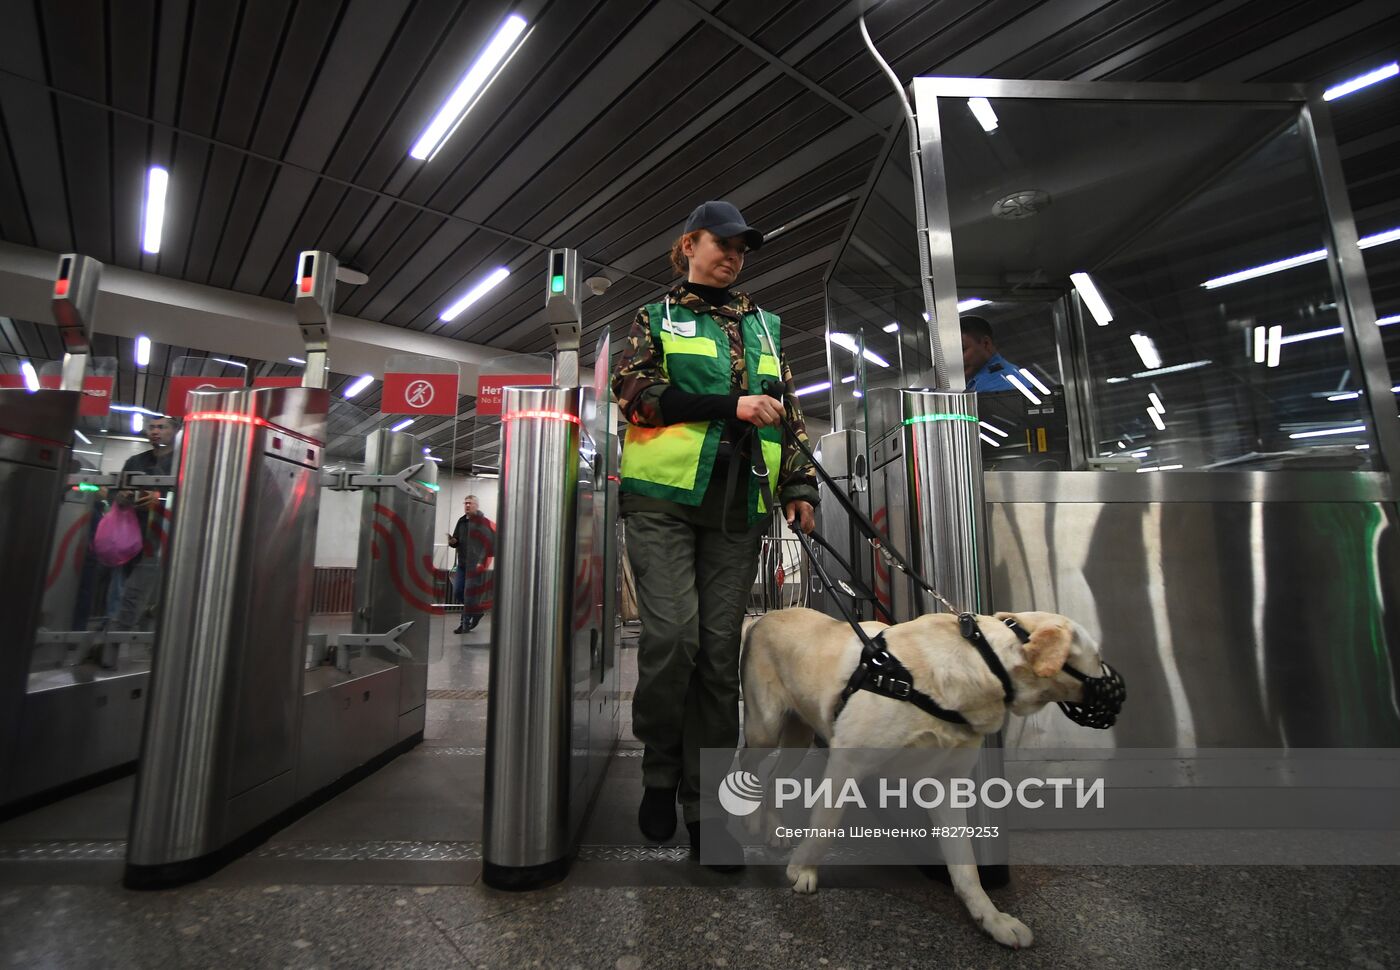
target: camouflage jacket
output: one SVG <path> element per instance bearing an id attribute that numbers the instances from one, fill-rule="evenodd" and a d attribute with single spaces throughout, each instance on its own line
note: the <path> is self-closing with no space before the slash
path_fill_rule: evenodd
<path id="1" fill-rule="evenodd" d="M 669 386 L 661 345 L 653 340 L 647 307 L 643 306 L 638 311 L 624 344 L 612 377 L 612 388 L 622 414 L 631 423 L 644 427 L 658 427 L 668 424 L 660 405 L 661 396 Z M 735 292 L 730 303 L 722 307 L 712 307 L 700 297 L 678 285 L 669 294 L 673 304 L 697 313 L 709 313 L 730 338 L 731 393 L 745 395 L 758 392 L 749 390 L 739 321 L 745 316 L 758 308 L 745 293 Z M 816 472 L 804 454 L 784 435 L 777 498 L 780 506 L 797 499 L 817 505 L 818 495 Z M 810 447 L 792 373 L 784 356 L 781 362 L 781 377 L 785 387 L 784 399 L 787 416 L 801 440 Z"/>

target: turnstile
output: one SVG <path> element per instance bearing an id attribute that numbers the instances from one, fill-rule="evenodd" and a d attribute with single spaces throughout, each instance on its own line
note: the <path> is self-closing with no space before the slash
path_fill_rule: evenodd
<path id="1" fill-rule="evenodd" d="M 313 804 L 373 770 L 421 739 L 426 689 L 427 640 L 422 605 L 393 582 L 413 549 L 431 544 L 437 476 L 428 462 L 404 462 L 414 452 L 414 438 L 383 432 L 370 439 L 368 473 L 321 472 L 329 395 L 323 386 L 194 392 L 182 448 L 181 508 L 169 544 L 169 559 L 124 879 L 130 888 L 161 888 L 209 874 Z M 352 633 L 308 633 L 318 506 L 323 477 L 328 488 L 366 488 L 363 509 L 372 522 L 356 624 Z M 298 316 L 308 347 L 307 384 L 325 383 L 327 340 L 336 261 L 328 253 L 312 252 L 298 258 Z"/>
<path id="2" fill-rule="evenodd" d="M 102 265 L 89 257 L 67 254 L 59 257 L 52 294 L 52 311 L 65 350 L 57 387 L 0 390 L 0 549 L 0 612 L 5 616 L 6 632 L 0 640 L 0 814 L 13 815 L 129 769 L 136 756 L 145 701 L 147 669 L 143 662 L 89 663 L 87 651 L 115 645 L 116 632 L 86 629 L 86 611 L 76 609 L 83 578 L 92 572 L 86 544 L 92 529 L 94 480 L 116 486 L 119 476 L 76 475 L 71 443 L 79 418 Z"/>
<path id="3" fill-rule="evenodd" d="M 600 344 L 592 387 L 577 388 L 580 305 L 575 252 L 563 249 L 550 253 L 546 307 L 558 349 L 554 387 L 506 387 L 503 394 L 497 533 L 496 596 L 492 619 L 483 840 L 483 881 L 496 888 L 520 890 L 539 888 L 563 877 L 619 736 L 618 701 L 617 440 L 608 384 L 609 352 L 606 334 Z"/>

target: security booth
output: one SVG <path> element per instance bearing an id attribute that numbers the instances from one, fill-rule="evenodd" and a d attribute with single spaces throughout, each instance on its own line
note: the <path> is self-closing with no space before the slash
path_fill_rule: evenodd
<path id="1" fill-rule="evenodd" d="M 1355 226 L 1345 193 L 1327 109 L 1320 95 L 1292 85 L 1134 84 L 919 78 L 913 81 L 923 196 L 917 198 L 902 133 L 891 136 L 857 218 L 826 279 L 832 411 L 837 429 L 864 433 L 870 474 L 870 512 L 916 545 L 931 523 L 918 500 L 918 427 L 942 428 L 922 419 L 933 358 L 944 357 L 951 387 L 974 384 L 973 408 L 938 411 L 974 418 L 982 471 L 966 480 L 985 497 L 987 609 L 1060 611 L 1083 624 L 1135 686 L 1132 716 L 1091 737 L 1051 709 L 1007 725 L 1006 748 L 1389 745 L 1400 736 L 1393 657 L 1400 643 L 1395 463 L 1400 460 L 1400 425 L 1361 256 L 1368 248 L 1396 244 L 1385 226 Z M 917 247 L 920 230 L 931 246 L 932 322 L 925 319 Z M 872 559 L 879 593 L 913 606 L 907 582 Z M 966 318 L 980 317 L 997 358 L 973 331 L 969 373 L 957 366 Z"/>
<path id="2" fill-rule="evenodd" d="M 502 397 L 496 586 L 492 618 L 483 841 L 483 881 L 496 888 L 525 891 L 554 883 L 567 873 L 585 817 L 596 796 L 619 735 L 618 674 L 620 576 L 618 570 L 618 415 L 609 390 L 609 339 L 606 331 L 598 343 L 591 373 L 580 370 L 581 297 L 576 251 L 553 250 L 546 264 L 546 312 L 556 343 L 553 386 L 505 386 Z"/>
<path id="3" fill-rule="evenodd" d="M 416 744 L 423 736 L 428 648 L 424 619 L 432 604 L 401 594 L 413 578 L 412 550 L 431 548 L 437 467 L 422 458 L 415 438 L 386 429 L 358 436 L 366 459 L 359 468 L 325 467 L 325 450 L 344 447 L 344 417 L 331 403 L 327 357 L 337 265 L 330 253 L 307 252 L 298 257 L 295 313 L 307 350 L 300 387 L 277 383 L 190 392 L 181 451 L 181 506 L 171 536 L 124 879 L 130 889 L 178 885 L 211 873 L 311 807 Z M 357 544 L 367 555 L 352 622 L 333 629 L 313 629 L 314 562 L 322 494 L 359 490 L 368 539 Z"/>

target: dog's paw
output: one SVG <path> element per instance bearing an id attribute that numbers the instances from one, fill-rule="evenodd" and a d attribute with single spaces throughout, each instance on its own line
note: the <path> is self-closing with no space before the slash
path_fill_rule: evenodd
<path id="1" fill-rule="evenodd" d="M 981 922 L 982 928 L 994 939 L 1003 945 L 1016 949 L 1028 947 L 1033 943 L 1033 935 L 1029 928 L 1019 920 L 1005 912 L 995 912 Z"/>
<path id="2" fill-rule="evenodd" d="M 787 877 L 793 885 L 793 890 L 798 893 L 807 894 L 815 893 L 817 889 L 817 866 L 790 864 L 786 870 Z"/>

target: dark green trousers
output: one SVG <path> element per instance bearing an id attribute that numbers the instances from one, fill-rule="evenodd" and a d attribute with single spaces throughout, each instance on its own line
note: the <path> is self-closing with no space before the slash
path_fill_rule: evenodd
<path id="1" fill-rule="evenodd" d="M 711 487 L 700 507 L 691 508 L 625 494 L 622 509 L 625 516 L 627 552 L 635 579 L 642 629 L 638 650 L 638 679 L 633 700 L 633 731 L 644 744 L 643 779 L 647 787 L 678 787 L 678 798 L 687 824 L 700 817 L 699 773 L 701 748 L 733 748 L 738 744 L 740 684 L 739 661 L 742 620 L 756 573 L 762 526 L 733 528 L 728 538 L 720 527 L 723 490 Z"/>

